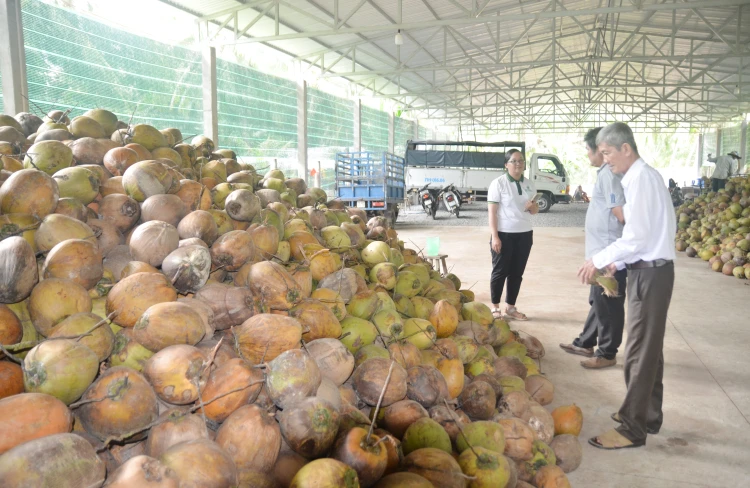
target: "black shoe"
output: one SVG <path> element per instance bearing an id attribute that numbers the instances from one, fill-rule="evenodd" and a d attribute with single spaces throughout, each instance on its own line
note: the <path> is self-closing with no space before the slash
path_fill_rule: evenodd
<path id="1" fill-rule="evenodd" d="M 620 418 L 618 413 L 614 413 L 610 416 L 612 420 L 619 424 L 623 424 Z M 647 434 L 653 435 L 657 435 L 659 433 L 660 429 L 655 429 L 647 427 L 646 432 L 647 430 Z"/>

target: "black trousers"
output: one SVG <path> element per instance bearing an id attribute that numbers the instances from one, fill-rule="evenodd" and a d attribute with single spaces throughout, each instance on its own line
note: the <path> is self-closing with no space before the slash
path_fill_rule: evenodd
<path id="1" fill-rule="evenodd" d="M 663 376 L 664 364 L 663 347 L 667 316 L 672 294 L 674 279 L 674 264 L 669 264 L 658 268 L 630 270 L 628 274 L 628 337 L 625 350 L 625 360 L 624 369 L 627 392 L 619 412 L 622 423 L 616 430 L 633 442 L 645 441 L 648 427 L 657 431 L 662 426 Z"/>
<path id="2" fill-rule="evenodd" d="M 518 233 L 497 232 L 502 244 L 500 253 L 495 253 L 491 248 L 492 264 L 492 270 L 490 283 L 492 304 L 499 304 L 507 280 L 506 303 L 510 305 L 515 305 L 519 292 L 525 269 L 533 242 L 533 231 Z"/>
<path id="3" fill-rule="evenodd" d="M 596 348 L 598 340 L 598 348 L 595 352 L 595 356 L 610 359 L 614 359 L 621 344 L 623 335 L 625 315 L 624 307 L 625 303 L 627 270 L 623 269 L 616 272 L 615 277 L 618 283 L 618 297 L 609 298 L 602 293 L 602 288 L 597 285 L 591 285 L 589 300 L 591 307 L 582 332 L 573 342 L 575 346 L 585 348 Z"/>
<path id="4" fill-rule="evenodd" d="M 712 191 L 717 193 L 719 189 L 724 189 L 727 181 L 726 179 L 720 179 L 712 178 Z"/>

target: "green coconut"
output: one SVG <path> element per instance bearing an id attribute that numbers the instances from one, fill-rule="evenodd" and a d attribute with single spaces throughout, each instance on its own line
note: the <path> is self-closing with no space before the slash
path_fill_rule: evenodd
<path id="1" fill-rule="evenodd" d="M 456 275 L 452 273 L 448 273 L 445 277 L 453 282 L 456 290 L 460 290 L 461 288 L 462 283 L 460 279 Z"/>
<path id="2" fill-rule="evenodd" d="M 505 447 L 505 438 L 503 428 L 497 423 L 493 421 L 476 421 L 464 426 L 462 432 L 457 435 L 456 442 L 456 446 L 459 453 L 462 453 L 471 446 L 475 448 L 480 447 L 493 451 L 499 454 L 503 454 Z"/>
<path id="3" fill-rule="evenodd" d="M 105 130 L 98 121 L 90 117 L 83 115 L 84 116 L 79 116 L 72 119 L 68 127 L 69 132 L 77 139 L 88 137 L 100 139 L 108 136 L 105 131 Z"/>
<path id="4" fill-rule="evenodd" d="M 359 349 L 354 356 L 355 360 L 355 368 L 366 361 L 366 360 L 374 358 L 379 358 L 390 359 L 390 354 L 388 350 L 381 346 L 374 344 L 368 344 Z"/>
<path id="5" fill-rule="evenodd" d="M 73 153 L 71 148 L 61 142 L 52 140 L 37 142 L 29 148 L 24 159 L 24 169 L 36 169 L 44 172 L 51 176 L 61 169 L 69 167 L 73 164 Z"/>
<path id="6" fill-rule="evenodd" d="M 410 298 L 414 307 L 414 314 L 413 318 L 418 318 L 428 320 L 434 308 L 434 303 L 430 300 L 426 298 L 417 296 L 417 297 Z"/>
<path id="7" fill-rule="evenodd" d="M 435 328 L 428 320 L 417 318 L 411 318 L 404 321 L 403 330 L 403 338 L 416 346 L 421 350 L 430 348 L 437 339 L 437 334 Z"/>
<path id="8" fill-rule="evenodd" d="M 494 375 L 495 371 L 493 360 L 487 357 L 476 357 L 464 366 L 464 373 L 470 378 L 474 378 L 481 375 L 486 374 L 492 376 Z"/>
<path id="9" fill-rule="evenodd" d="M 383 310 L 388 310 L 397 311 L 395 304 L 390 296 L 387 291 L 376 291 L 378 298 L 378 304 L 375 313 L 379 312 Z"/>
<path id="10" fill-rule="evenodd" d="M 97 109 L 88 110 L 83 115 L 95 121 L 100 125 L 104 132 L 104 137 L 110 137 L 113 132 L 117 129 L 118 119 L 114 113 L 106 110 L 97 108 Z"/>
<path id="11" fill-rule="evenodd" d="M 526 356 L 527 352 L 527 348 L 519 342 L 513 341 L 503 345 L 496 351 L 499 357 L 506 356 L 514 356 L 520 359 Z"/>
<path id="12" fill-rule="evenodd" d="M 464 304 L 461 310 L 461 315 L 464 320 L 474 321 L 483 325 L 488 326 L 494 322 L 494 318 L 490 309 L 488 306 L 480 302 L 470 302 L 465 304 Z"/>
<path id="13" fill-rule="evenodd" d="M 379 298 L 376 292 L 367 290 L 353 296 L 346 306 L 347 314 L 366 320 L 369 320 L 375 312 L 379 303 Z"/>
<path id="14" fill-rule="evenodd" d="M 462 452 L 458 459 L 458 463 L 465 475 L 473 478 L 469 486 L 478 488 L 482 487 L 507 487 L 509 482 L 513 477 L 513 471 L 510 463 L 506 457 L 502 454 L 482 447 L 476 447 L 473 449 L 467 449 Z"/>
<path id="15" fill-rule="evenodd" d="M 478 353 L 479 347 L 471 338 L 464 336 L 454 336 L 452 341 L 457 345 L 459 357 L 464 365 L 468 364 L 476 357 Z"/>
<path id="16" fill-rule="evenodd" d="M 24 360 L 23 367 L 25 392 L 44 393 L 54 396 L 68 405 L 79 399 L 93 381 L 99 371 L 99 363 L 96 353 L 87 346 L 74 340 L 66 339 L 57 339 L 43 342 L 31 349 Z"/>
<path id="17" fill-rule="evenodd" d="M 400 314 L 395 310 L 385 309 L 375 313 L 372 317 L 372 322 L 376 327 L 380 334 L 387 340 L 399 339 L 403 337 L 404 329 L 403 321 Z"/>
<path id="18" fill-rule="evenodd" d="M 361 254 L 363 259 L 368 265 L 373 266 L 380 263 L 390 262 L 391 258 L 391 250 L 387 243 L 380 241 L 374 241 L 363 248 Z"/>
<path id="19" fill-rule="evenodd" d="M 390 262 L 397 266 L 397 267 L 401 267 L 404 263 L 404 258 L 402 253 L 399 249 L 391 247 L 391 258 Z"/>
<path id="20" fill-rule="evenodd" d="M 151 151 L 159 147 L 167 146 L 165 136 L 158 130 L 152 126 L 145 124 L 137 124 L 130 129 L 131 138 L 131 142 L 139 144 L 146 148 L 147 150 Z"/>
<path id="21" fill-rule="evenodd" d="M 369 275 L 371 283 L 376 283 L 378 284 L 387 290 L 393 290 L 397 283 L 398 268 L 395 264 L 388 262 L 383 263 L 379 263 L 372 268 Z"/>
<path id="22" fill-rule="evenodd" d="M 342 249 L 347 249 L 352 246 L 351 240 L 346 232 L 338 226 L 327 226 L 320 230 L 325 246 L 331 250 Z"/>
<path id="23" fill-rule="evenodd" d="M 417 274 L 409 271 L 404 271 L 399 271 L 396 283 L 393 289 L 394 293 L 405 297 L 412 298 L 417 296 L 421 292 L 423 283 L 419 278 Z"/>
<path id="24" fill-rule="evenodd" d="M 113 367 L 118 366 L 126 366 L 139 372 L 143 371 L 146 361 L 155 354 L 143 346 L 133 338 L 132 328 L 126 328 L 117 332 L 114 338 L 114 343 L 112 353 L 109 358 L 109 365 Z"/>
<path id="25" fill-rule="evenodd" d="M 401 447 L 405 456 L 418 449 L 427 448 L 436 448 L 450 454 L 452 451 L 452 444 L 449 436 L 445 429 L 437 422 L 428 417 L 422 417 L 411 424 L 407 429 L 402 438 Z"/>
<path id="26" fill-rule="evenodd" d="M 138 162 L 127 168 L 122 177 L 122 184 L 125 191 L 128 196 L 139 202 L 143 202 L 151 196 L 161 194 L 166 194 L 172 185 L 172 177 L 169 171 L 168 167 L 157 161 L 149 160 Z"/>
<path id="27" fill-rule="evenodd" d="M 399 271 L 402 272 L 411 272 L 415 273 L 420 281 L 423 285 L 428 283 L 431 278 L 430 275 L 430 269 L 426 265 L 422 264 L 408 264 L 401 267 Z"/>
<path id="28" fill-rule="evenodd" d="M 526 391 L 526 384 L 524 380 L 517 376 L 500 376 L 499 381 L 503 389 L 504 395 L 514 391 Z"/>
<path id="29" fill-rule="evenodd" d="M 99 193 L 100 181 L 92 171 L 80 166 L 75 166 L 61 169 L 53 175 L 53 179 L 57 182 L 60 198 L 72 198 L 77 200 L 86 206 L 93 201 Z"/>
<path id="30" fill-rule="evenodd" d="M 395 305 L 397 311 L 404 317 L 411 318 L 416 316 L 415 308 L 413 303 L 410 298 L 404 295 L 398 293 L 394 293 L 393 297 L 393 301 Z"/>
<path id="31" fill-rule="evenodd" d="M 341 322 L 342 332 L 341 341 L 353 355 L 361 348 L 366 345 L 374 343 L 378 335 L 378 330 L 372 322 L 348 314 Z"/>

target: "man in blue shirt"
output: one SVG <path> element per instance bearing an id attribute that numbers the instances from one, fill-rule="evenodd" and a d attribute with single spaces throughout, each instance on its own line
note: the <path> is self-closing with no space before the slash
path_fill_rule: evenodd
<path id="1" fill-rule="evenodd" d="M 582 367 L 589 369 L 600 369 L 616 365 L 616 353 L 622 341 L 624 325 L 624 309 L 627 271 L 623 269 L 614 273 L 618 284 L 618 297 L 607 297 L 602 292 L 602 288 L 596 285 L 591 285 L 589 299 L 591 307 L 582 332 L 571 344 L 559 344 L 568 353 L 581 355 L 590 358 L 581 362 Z M 585 252 L 587 261 L 621 236 L 624 222 L 623 209 L 625 202 L 624 191 L 621 184 L 622 175 L 615 175 L 604 161 L 601 152 L 597 149 L 596 138 L 601 128 L 589 130 L 584 139 L 588 156 L 592 166 L 598 168 L 596 183 L 586 216 L 585 231 Z"/>

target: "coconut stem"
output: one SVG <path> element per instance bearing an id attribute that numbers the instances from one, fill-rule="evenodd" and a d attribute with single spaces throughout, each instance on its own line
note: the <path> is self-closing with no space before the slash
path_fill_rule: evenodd
<path id="1" fill-rule="evenodd" d="M 69 407 L 72 410 L 89 403 L 95 403 L 103 401 L 109 399 L 114 399 L 127 387 L 129 383 L 129 379 L 126 373 L 122 384 L 118 385 L 115 391 L 106 395 L 102 397 L 83 400 L 70 404 Z"/>
<path id="2" fill-rule="evenodd" d="M 7 350 L 1 342 L 0 344 L 0 349 L 5 355 L 7 357 L 14 362 L 18 364 L 23 364 L 23 361 L 19 358 L 14 355 Z M 22 344 L 24 343 L 20 343 L 18 344 Z"/>
<path id="3" fill-rule="evenodd" d="M 5 234 L 2 236 L 2 240 L 14 236 L 18 236 L 30 230 L 34 230 L 39 228 L 41 221 L 39 223 L 30 225 L 31 226 L 23 227 L 16 231 L 11 233 Z"/>
<path id="4" fill-rule="evenodd" d="M 454 418 L 454 413 L 451 409 L 446 399 L 442 399 L 451 417 L 459 430 L 460 433 L 475 456 L 478 458 L 479 454 L 475 451 L 473 447 L 464 433 L 459 420 L 455 416 Z"/>
<path id="5" fill-rule="evenodd" d="M 393 368 L 395 364 L 395 360 L 392 359 L 386 379 L 376 406 L 376 409 L 366 439 L 366 443 L 369 445 L 371 435 L 376 422 L 377 417 L 383 398 L 391 377 Z"/>
<path id="6" fill-rule="evenodd" d="M 217 353 L 223 342 L 224 337 L 222 337 L 212 351 L 208 361 L 204 364 L 202 373 L 195 378 L 194 379 L 198 392 L 199 407 L 204 421 L 204 427 L 206 435 L 209 436 L 208 427 L 208 421 L 205 413 L 204 404 L 202 397 L 202 387 L 200 383 L 200 378 L 205 374 L 210 373 L 210 368 L 215 358 Z"/>
<path id="7" fill-rule="evenodd" d="M 203 402 L 204 406 L 210 404 L 228 395 L 242 391 L 254 385 L 264 383 L 266 380 L 256 380 L 244 386 L 238 387 L 228 391 L 222 393 L 212 398 L 207 401 Z M 196 405 L 189 410 L 194 413 L 198 409 L 202 408 L 201 405 Z"/>

